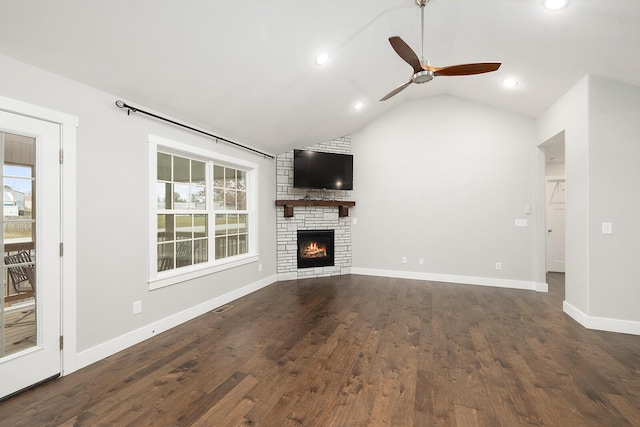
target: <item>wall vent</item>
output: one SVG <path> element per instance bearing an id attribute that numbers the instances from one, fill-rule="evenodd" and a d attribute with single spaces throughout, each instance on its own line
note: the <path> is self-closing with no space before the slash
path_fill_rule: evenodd
<path id="1" fill-rule="evenodd" d="M 217 314 L 224 313 L 234 307 L 228 303 L 227 305 L 225 305 L 213 310 L 214 313 L 219 313 Z"/>

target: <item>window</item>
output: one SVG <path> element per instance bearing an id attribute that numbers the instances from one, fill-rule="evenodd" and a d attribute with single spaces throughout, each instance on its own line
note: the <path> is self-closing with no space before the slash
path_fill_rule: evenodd
<path id="1" fill-rule="evenodd" d="M 231 168 L 218 165 L 214 165 L 213 187 L 215 219 L 215 258 L 218 259 L 248 253 L 248 216 L 247 205 L 246 172 Z"/>
<path id="2" fill-rule="evenodd" d="M 152 200 L 151 204 L 152 230 L 150 279 L 152 289 L 256 260 L 256 242 L 255 185 L 257 165 L 217 155 L 215 153 L 156 137 L 150 136 L 150 164 L 152 172 L 151 186 Z"/>
<path id="3" fill-rule="evenodd" d="M 157 204 L 157 249 L 158 271 L 163 271 L 183 267 L 208 261 L 208 213 L 206 203 L 207 196 L 206 175 L 206 162 L 160 152 L 157 156 L 157 182 L 156 186 Z"/>

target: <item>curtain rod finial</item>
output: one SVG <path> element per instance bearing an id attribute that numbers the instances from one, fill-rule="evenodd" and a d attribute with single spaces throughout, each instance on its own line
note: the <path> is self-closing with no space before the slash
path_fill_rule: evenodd
<path id="1" fill-rule="evenodd" d="M 126 106 L 125 102 L 121 100 L 117 100 L 115 103 L 117 107 L 122 108 L 124 108 Z"/>

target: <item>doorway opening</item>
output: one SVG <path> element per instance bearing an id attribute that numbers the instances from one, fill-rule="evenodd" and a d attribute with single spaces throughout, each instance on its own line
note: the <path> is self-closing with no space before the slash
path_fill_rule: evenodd
<path id="1" fill-rule="evenodd" d="M 545 142 L 540 147 L 544 154 L 544 185 L 545 249 L 545 273 L 565 273 L 565 213 L 566 193 L 567 189 L 565 175 L 565 133 L 562 131 Z"/>

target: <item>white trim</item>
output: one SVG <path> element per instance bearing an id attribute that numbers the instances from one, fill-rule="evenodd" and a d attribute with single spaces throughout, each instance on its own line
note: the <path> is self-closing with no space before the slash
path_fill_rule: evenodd
<path id="1" fill-rule="evenodd" d="M 62 358 L 61 375 L 66 375 L 78 369 L 76 355 L 77 351 L 76 296 L 76 265 L 77 261 L 76 234 L 76 153 L 78 117 L 8 98 L 0 96 L 0 110 L 58 124 L 60 125 L 61 147 L 64 151 L 64 163 L 62 169 L 61 200 L 63 216 L 61 216 L 62 240 L 64 244 L 64 255 L 62 259 L 61 270 L 62 277 L 61 288 L 61 332 L 64 337 L 64 347 L 62 351 Z"/>
<path id="2" fill-rule="evenodd" d="M 76 234 L 76 211 L 77 197 L 76 188 L 77 176 L 76 167 L 77 163 L 76 152 L 77 120 L 75 124 L 67 123 L 62 123 L 61 129 L 62 133 L 61 144 L 64 151 L 64 161 L 62 168 L 62 241 L 64 245 L 64 254 L 62 258 L 62 275 L 63 279 L 62 294 L 62 334 L 64 338 L 62 371 L 61 375 L 69 374 L 77 369 L 77 338 L 76 315 L 77 308 L 76 291 L 76 267 L 77 257 Z"/>
<path id="3" fill-rule="evenodd" d="M 155 189 L 157 180 L 157 169 L 157 144 L 153 142 L 151 136 L 149 136 L 149 157 L 149 169 L 148 177 L 149 181 L 148 188 L 148 205 L 149 209 L 148 226 L 148 237 L 147 235 L 149 261 L 147 278 L 150 280 L 156 277 L 157 273 L 157 239 L 156 235 L 157 231 L 157 220 L 154 220 L 157 214 L 156 195 Z"/>
<path id="4" fill-rule="evenodd" d="M 563 301 L 563 311 L 583 326 L 588 329 L 635 335 L 640 335 L 640 322 L 591 316 L 584 313 L 577 308 L 566 301 Z"/>
<path id="5" fill-rule="evenodd" d="M 272 275 L 253 283 L 192 307 L 150 324 L 142 327 L 83 351 L 77 354 L 78 365 L 78 369 L 85 367 L 120 351 L 130 347 L 156 335 L 195 318 L 214 309 L 238 299 L 272 284 L 276 281 L 276 276 Z"/>
<path id="6" fill-rule="evenodd" d="M 155 144 L 156 148 L 159 145 L 175 151 L 180 151 L 188 155 L 195 155 L 225 163 L 231 166 L 241 166 L 248 169 L 258 169 L 258 165 L 254 163 L 237 158 L 222 154 L 209 150 L 176 141 L 150 134 L 148 136 L 148 142 L 151 144 Z M 157 167 L 154 164 L 152 171 Z"/>
<path id="7" fill-rule="evenodd" d="M 0 110 L 12 113 L 16 113 L 25 116 L 54 123 L 70 126 L 74 128 L 78 127 L 78 117 L 46 108 L 30 104 L 20 101 L 0 96 Z"/>
<path id="8" fill-rule="evenodd" d="M 287 272 L 283 273 L 278 273 L 277 276 L 278 281 L 298 280 L 297 279 L 298 277 L 297 272 Z"/>
<path id="9" fill-rule="evenodd" d="M 543 282 L 537 282 L 533 285 L 535 286 L 535 291 L 538 292 L 547 293 L 548 291 L 548 284 Z"/>
<path id="10" fill-rule="evenodd" d="M 185 267 L 164 272 L 161 277 L 156 277 L 152 279 L 148 280 L 149 290 L 157 289 L 174 284 L 233 268 L 254 262 L 259 261 L 259 255 L 252 255 L 248 256 L 241 256 L 225 259 L 224 262 L 217 265 L 211 265 L 206 268 L 199 268 L 200 265 Z"/>
<path id="11" fill-rule="evenodd" d="M 526 281 L 506 279 L 481 277 L 465 276 L 443 274 L 412 272 L 408 271 L 388 270 L 351 267 L 351 274 L 387 277 L 451 283 L 495 287 L 528 290 L 538 290 L 540 284 L 530 281 Z"/>

